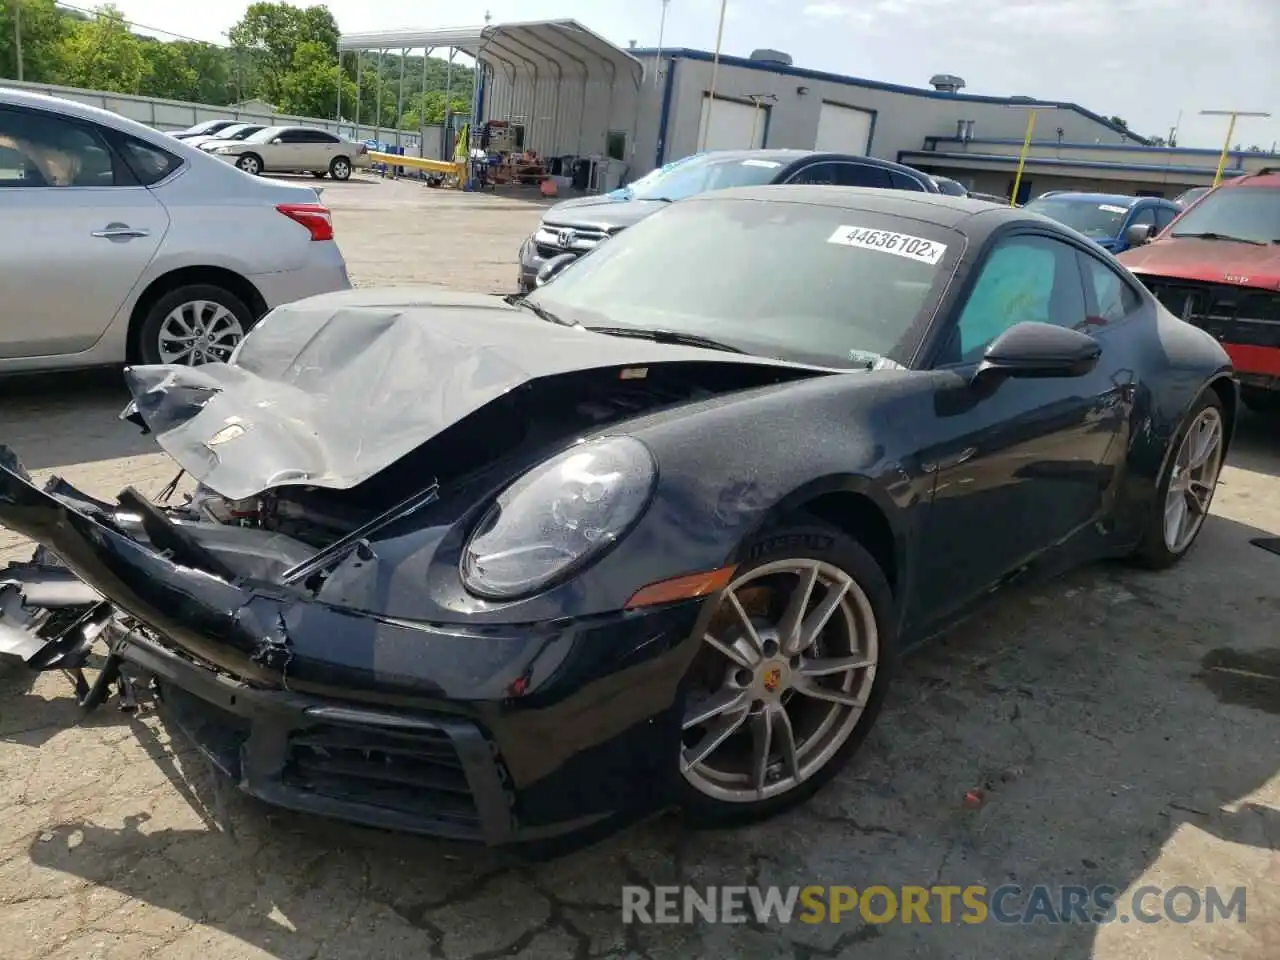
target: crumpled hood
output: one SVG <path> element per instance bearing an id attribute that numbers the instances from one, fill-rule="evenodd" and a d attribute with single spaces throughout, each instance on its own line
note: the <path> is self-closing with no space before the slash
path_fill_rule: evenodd
<path id="1" fill-rule="evenodd" d="M 555 206 L 544 215 L 543 224 L 549 228 L 562 227 L 580 227 L 607 230 L 629 227 L 671 204 L 665 201 L 643 200 L 610 200 L 599 197 L 591 197 L 587 203 L 571 201 Z"/>
<path id="2" fill-rule="evenodd" d="M 1124 252 L 1117 259 L 1134 273 L 1217 283 L 1230 282 L 1259 288 L 1280 289 L 1280 245 L 1260 246 L 1245 243 L 1189 238 L 1163 238 Z"/>
<path id="3" fill-rule="evenodd" d="M 197 367 L 154 365 L 127 368 L 124 377 L 135 400 L 126 413 L 136 413 L 155 435 L 158 444 L 189 474 L 226 498 L 242 499 L 288 483 L 345 490 L 373 476 L 456 422 L 526 382 L 581 370 L 687 361 L 795 367 L 780 361 L 602 335 L 546 322 L 495 297 L 427 288 L 344 291 L 276 307 L 243 342 L 232 363 Z"/>

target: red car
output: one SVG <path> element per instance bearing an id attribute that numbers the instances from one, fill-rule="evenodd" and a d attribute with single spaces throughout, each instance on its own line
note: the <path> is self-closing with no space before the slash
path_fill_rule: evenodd
<path id="1" fill-rule="evenodd" d="M 1118 257 L 1172 313 L 1216 336 L 1233 360 L 1245 404 L 1255 410 L 1280 410 L 1280 168 L 1271 168 L 1223 183 L 1186 210 L 1155 238 L 1128 237 L 1135 246 Z"/>

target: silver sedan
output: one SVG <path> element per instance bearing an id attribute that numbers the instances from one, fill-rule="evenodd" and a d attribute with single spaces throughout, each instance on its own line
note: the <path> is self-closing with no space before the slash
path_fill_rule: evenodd
<path id="1" fill-rule="evenodd" d="M 249 329 L 272 308 L 286 302 L 351 287 L 345 263 L 334 239 L 331 217 L 314 188 L 252 177 L 174 138 L 117 115 L 75 102 L 11 89 L 0 89 L 0 220 L 7 228 L 0 232 L 0 374 L 124 363 L 194 364 L 227 360 Z"/>

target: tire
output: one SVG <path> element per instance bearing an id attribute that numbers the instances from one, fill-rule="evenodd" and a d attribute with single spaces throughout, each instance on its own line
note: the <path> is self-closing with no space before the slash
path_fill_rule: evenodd
<path id="1" fill-rule="evenodd" d="M 1261 414 L 1272 414 L 1280 412 L 1280 390 L 1275 390 L 1246 386 L 1241 388 L 1241 401 L 1250 411 Z"/>
<path id="2" fill-rule="evenodd" d="M 263 173 L 263 163 L 261 159 L 258 155 L 251 153 L 246 153 L 237 158 L 236 163 L 237 168 L 244 172 L 257 177 Z"/>
<path id="3" fill-rule="evenodd" d="M 255 325 L 256 319 L 247 305 L 237 296 L 224 288 L 210 284 L 193 284 L 180 287 L 163 295 L 150 307 L 138 328 L 135 352 L 140 362 L 146 364 L 171 363 L 195 365 L 212 360 L 228 359 L 231 351 Z M 183 342 L 169 338 L 168 334 L 180 333 L 184 327 L 194 330 L 207 326 L 212 337 L 204 347 L 197 342 L 187 356 L 173 357 Z"/>
<path id="4" fill-rule="evenodd" d="M 1224 457 L 1223 443 L 1226 435 L 1226 415 L 1221 401 L 1212 389 L 1207 389 L 1189 410 L 1176 434 L 1157 486 L 1157 494 L 1140 543 L 1132 559 L 1149 569 L 1166 569 L 1185 556 L 1197 539 L 1212 503 Z M 1217 423 L 1216 449 L 1210 453 L 1213 459 L 1211 473 L 1203 474 L 1193 470 L 1190 474 L 1191 488 L 1183 498 L 1188 508 L 1192 498 L 1202 505 L 1198 519 L 1188 537 L 1170 537 L 1166 535 L 1166 510 L 1169 506 L 1169 494 L 1177 472 L 1185 475 L 1183 454 L 1194 452 L 1187 442 L 1192 432 L 1201 433 L 1206 418 Z M 1192 492 L 1195 488 L 1204 486 L 1207 482 L 1207 490 L 1201 489 L 1199 497 Z"/>
<path id="5" fill-rule="evenodd" d="M 738 697 L 747 704 L 683 731 L 678 747 L 675 799 L 692 825 L 706 827 L 732 826 L 766 819 L 805 802 L 848 763 L 874 723 L 883 704 L 896 645 L 894 599 L 884 572 L 867 550 L 849 535 L 818 521 L 803 517 L 762 532 L 749 546 L 732 584 L 723 592 L 706 630 L 721 646 L 703 642 L 691 666 L 683 699 L 684 723 L 698 719 L 709 696 Z M 842 599 L 816 640 L 800 657 L 779 644 L 773 627 L 786 618 L 777 615 L 806 575 L 818 578 L 810 596 L 810 614 L 835 583 L 845 583 Z M 732 595 L 753 620 L 765 660 L 748 668 L 746 631 L 730 599 Z M 774 732 L 762 779 L 753 755 L 759 744 L 754 735 L 766 725 Z M 856 696 L 857 704 L 836 704 L 812 695 L 813 688 L 832 690 L 832 682 L 839 683 L 839 694 Z M 701 749 L 716 739 L 712 723 L 730 725 L 746 710 L 735 732 L 704 755 Z M 854 661 L 873 661 L 818 675 L 803 676 L 800 670 L 829 669 L 851 654 Z M 794 761 L 788 764 L 782 745 L 786 730 L 794 731 Z M 780 710 L 787 717 L 784 725 L 776 717 Z"/>
<path id="6" fill-rule="evenodd" d="M 327 171 L 311 171 L 313 177 L 319 179 L 324 179 L 327 175 Z"/>
<path id="7" fill-rule="evenodd" d="M 332 158 L 329 168 L 329 173 L 335 180 L 342 181 L 349 180 L 352 172 L 351 164 L 349 158 L 342 156 Z"/>

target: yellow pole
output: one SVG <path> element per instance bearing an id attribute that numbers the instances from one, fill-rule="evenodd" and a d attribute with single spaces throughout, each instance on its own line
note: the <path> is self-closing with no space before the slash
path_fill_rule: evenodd
<path id="1" fill-rule="evenodd" d="M 1227 163 L 1231 143 L 1238 114 L 1233 111 L 1230 115 L 1230 119 L 1226 136 L 1223 146 L 1215 176 L 1213 187 L 1218 187 L 1222 181 L 1224 172 Z"/>
<path id="2" fill-rule="evenodd" d="M 1038 111 L 1031 109 L 1028 116 L 1028 121 L 1020 154 L 1012 192 L 1010 199 L 1010 206 L 1017 206 L 1017 200 L 1024 171 L 1025 163 L 1030 147 L 1034 131 Z"/>
<path id="3" fill-rule="evenodd" d="M 703 126 L 699 140 L 698 152 L 705 152 L 715 95 L 721 46 L 728 0 L 722 0 L 720 8 L 719 19 L 706 113 L 703 119 Z"/>

